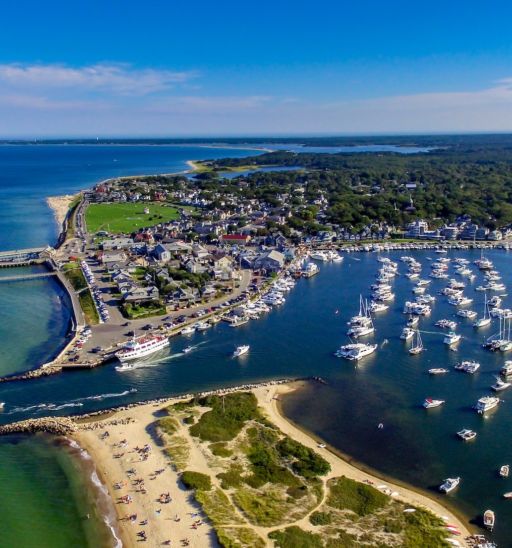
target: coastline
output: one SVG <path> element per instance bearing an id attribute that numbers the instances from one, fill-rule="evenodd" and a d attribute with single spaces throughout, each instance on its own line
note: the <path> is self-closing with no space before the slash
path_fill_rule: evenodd
<path id="1" fill-rule="evenodd" d="M 271 421 L 286 434 L 305 445 L 318 451 L 331 464 L 332 470 L 330 476 L 345 476 L 360 482 L 371 484 L 382 490 L 391 491 L 395 499 L 410 505 L 425 508 L 443 519 L 456 526 L 462 532 L 461 539 L 473 535 L 474 531 L 470 530 L 469 519 L 460 512 L 447 505 L 438 501 L 420 489 L 393 478 L 388 477 L 366 467 L 335 448 L 328 445 L 323 449 L 318 450 L 318 444 L 324 441 L 311 432 L 299 426 L 286 417 L 283 412 L 280 397 L 299 389 L 308 381 L 295 381 L 287 384 L 276 386 L 268 395 L 259 394 L 258 401 L 267 413 Z"/>
<path id="2" fill-rule="evenodd" d="M 150 546 L 160 545 L 169 540 L 173 543 L 187 538 L 192 546 L 216 546 L 215 532 L 194 499 L 191 492 L 184 490 L 180 482 L 180 473 L 173 467 L 165 449 L 165 442 L 156 426 L 156 420 L 164 416 L 166 407 L 174 403 L 191 399 L 191 394 L 130 405 L 90 415 L 67 417 L 68 424 L 75 424 L 72 430 L 65 433 L 66 437 L 79 446 L 92 460 L 100 484 L 95 487 L 108 494 L 116 514 L 116 522 L 112 524 L 113 536 L 121 539 L 122 545 L 131 548 L 138 545 L 137 532 L 142 529 L 147 533 Z M 307 380 L 294 380 L 262 383 L 258 385 L 213 391 L 219 393 L 250 391 L 256 396 L 259 406 L 270 421 L 286 435 L 321 454 L 331 464 L 331 471 L 325 479 L 343 476 L 372 485 L 404 504 L 426 509 L 458 528 L 462 534 L 458 539 L 464 547 L 463 539 L 473 534 L 467 519 L 455 510 L 415 488 L 367 469 L 331 447 L 319 448 L 320 439 L 292 422 L 282 412 L 280 398 L 302 387 Z M 211 472 L 193 452 L 187 468 L 207 473 Z M 173 501 L 169 504 L 159 504 L 158 497 L 168 491 Z M 143 458 L 140 449 L 145 446 L 150 447 L 149 458 Z M 120 503 L 120 498 L 127 495 L 133 500 L 130 504 Z M 201 520 L 201 527 L 192 527 L 197 520 Z M 136 514 L 136 519 L 131 521 L 126 517 Z"/>
<path id="3" fill-rule="evenodd" d="M 46 201 L 49 207 L 52 211 L 54 215 L 55 221 L 61 228 L 66 218 L 71 204 L 76 197 L 77 193 L 72 195 L 68 195 L 56 196 L 47 197 Z"/>

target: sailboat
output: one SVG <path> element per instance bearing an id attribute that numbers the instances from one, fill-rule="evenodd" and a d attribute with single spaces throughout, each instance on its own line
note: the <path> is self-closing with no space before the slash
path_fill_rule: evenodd
<path id="1" fill-rule="evenodd" d="M 507 333 L 506 335 L 506 339 L 503 339 L 502 343 L 499 347 L 500 351 L 504 352 L 512 350 L 511 329 L 511 321 L 509 317 L 508 320 L 508 330 L 506 326 L 507 324 L 507 318 L 504 318 L 503 335 L 505 338 L 505 332 Z"/>
<path id="2" fill-rule="evenodd" d="M 414 355 L 420 354 L 424 349 L 421 337 L 420 332 L 419 330 L 416 330 L 416 337 L 415 341 L 413 338 L 413 342 L 409 350 L 409 354 Z"/>
<path id="3" fill-rule="evenodd" d="M 488 309 L 487 295 L 485 294 L 484 306 L 484 310 L 483 317 L 478 319 L 474 322 L 473 327 L 478 328 L 484 327 L 490 325 L 491 321 L 491 320 Z"/>

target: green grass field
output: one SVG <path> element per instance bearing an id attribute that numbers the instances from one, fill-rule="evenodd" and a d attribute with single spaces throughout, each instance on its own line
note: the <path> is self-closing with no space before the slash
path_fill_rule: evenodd
<path id="1" fill-rule="evenodd" d="M 162 222 L 167 222 L 179 218 L 178 208 L 157 203 L 113 203 L 111 204 L 92 204 L 88 206 L 86 213 L 86 222 L 88 233 L 95 233 L 103 229 L 113 234 L 120 233 L 130 233 L 136 231 L 141 228 L 152 226 Z M 146 206 L 149 210 L 149 213 L 143 213 Z"/>

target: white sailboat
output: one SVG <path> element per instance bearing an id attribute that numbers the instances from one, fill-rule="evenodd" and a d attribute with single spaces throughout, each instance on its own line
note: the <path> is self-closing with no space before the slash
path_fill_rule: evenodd
<path id="1" fill-rule="evenodd" d="M 478 328 L 484 327 L 490 325 L 491 321 L 490 314 L 489 316 L 488 306 L 487 295 L 485 294 L 484 306 L 484 310 L 483 317 L 478 319 L 474 322 L 473 327 Z"/>
<path id="2" fill-rule="evenodd" d="M 413 339 L 412 345 L 409 349 L 409 354 L 414 355 L 420 354 L 424 349 L 421 337 L 420 332 L 419 330 L 416 330 L 416 339 Z"/>

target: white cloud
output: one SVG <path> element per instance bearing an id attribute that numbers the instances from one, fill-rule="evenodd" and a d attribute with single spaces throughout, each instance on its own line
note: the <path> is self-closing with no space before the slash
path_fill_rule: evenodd
<path id="1" fill-rule="evenodd" d="M 176 96 L 170 97 L 148 104 L 145 110 L 149 112 L 172 113 L 200 113 L 205 112 L 221 114 L 237 111 L 241 112 L 256 109 L 267 105 L 272 101 L 272 97 L 256 95 L 248 96 Z"/>
<path id="2" fill-rule="evenodd" d="M 95 90 L 126 95 L 143 95 L 168 90 L 178 84 L 185 83 L 196 76 L 196 72 L 163 70 L 147 68 L 138 69 L 126 64 L 116 64 L 100 63 L 92 65 L 80 67 L 53 64 L 49 65 L 39 64 L 28 65 L 18 64 L 0 64 L 0 82 L 16 89 L 44 90 L 53 89 L 85 91 L 90 90 Z"/>

